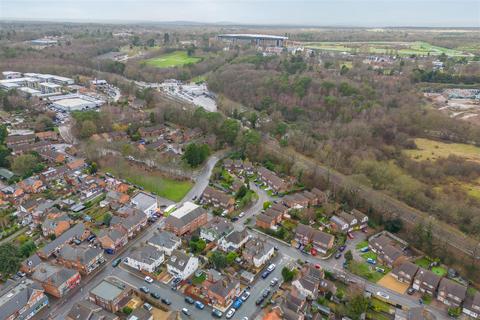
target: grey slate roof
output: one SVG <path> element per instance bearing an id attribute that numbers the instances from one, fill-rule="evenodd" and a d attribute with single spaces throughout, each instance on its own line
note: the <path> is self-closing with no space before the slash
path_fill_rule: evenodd
<path id="1" fill-rule="evenodd" d="M 130 259 L 148 264 L 150 264 L 156 261 L 162 257 L 163 256 L 163 252 L 154 247 L 150 245 L 146 245 L 148 246 L 141 247 L 133 251 L 128 257 Z"/>
<path id="2" fill-rule="evenodd" d="M 180 228 L 188 224 L 206 212 L 205 208 L 199 207 L 195 208 L 195 209 L 184 215 L 180 218 L 178 218 L 172 215 L 168 216 L 165 222 L 166 224 L 170 224 L 176 228 Z"/>
<path id="3" fill-rule="evenodd" d="M 149 244 L 160 246 L 166 248 L 168 248 L 173 249 L 176 243 L 177 243 L 182 240 L 174 234 L 168 231 L 163 231 L 157 235 L 152 236 L 148 241 Z"/>
<path id="4" fill-rule="evenodd" d="M 60 257 L 66 260 L 75 261 L 80 261 L 83 265 L 87 264 L 103 252 L 100 248 L 87 247 L 83 246 L 74 246 L 68 245 L 63 247 L 59 252 Z"/>
<path id="5" fill-rule="evenodd" d="M 25 307 L 28 302 L 30 297 L 35 290 L 44 291 L 40 285 L 28 279 L 23 280 L 26 282 L 16 282 L 12 280 L 8 279 L 6 283 L 0 286 L 0 320 L 4 320 L 8 318 L 8 317 L 24 307 Z"/>
<path id="6" fill-rule="evenodd" d="M 187 265 L 190 258 L 187 254 L 182 251 L 178 250 L 174 250 L 171 256 L 166 263 L 176 269 L 183 271 Z"/>
<path id="7" fill-rule="evenodd" d="M 65 283 L 69 279 L 75 275 L 78 271 L 71 269 L 55 266 L 51 265 L 47 263 L 41 263 L 36 269 L 32 275 L 32 279 L 36 280 L 40 282 L 50 282 L 57 287 Z"/>
<path id="8" fill-rule="evenodd" d="M 74 238 L 80 238 L 83 234 L 85 230 L 85 227 L 83 223 L 79 223 L 74 226 L 65 232 L 64 233 L 41 249 L 42 253 L 46 255 L 46 256 L 50 256 L 58 247 L 62 246 L 67 242 Z"/>

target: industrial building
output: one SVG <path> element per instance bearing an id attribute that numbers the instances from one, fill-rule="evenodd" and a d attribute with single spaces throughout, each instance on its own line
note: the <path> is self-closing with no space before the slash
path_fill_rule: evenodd
<path id="1" fill-rule="evenodd" d="M 220 40 L 235 43 L 242 43 L 249 44 L 247 43 L 253 44 L 257 46 L 273 46 L 280 47 L 284 46 L 284 42 L 289 39 L 287 38 L 289 37 L 272 35 L 252 34 L 221 34 L 216 37 Z"/>
<path id="2" fill-rule="evenodd" d="M 65 86 L 74 84 L 74 80 L 70 78 L 47 74 L 29 73 L 23 73 L 12 71 L 5 71 L 1 73 L 5 79 L 0 80 L 0 89 L 9 90 L 17 89 L 23 93 L 32 95 L 33 96 L 45 96 L 58 95 L 62 93 L 62 87 Z"/>
<path id="3" fill-rule="evenodd" d="M 105 103 L 105 101 L 87 95 L 79 94 L 66 94 L 68 95 L 55 96 L 49 97 L 49 101 L 51 102 L 51 106 L 58 110 L 66 112 L 86 110 L 90 109 L 94 109 L 99 107 Z"/>

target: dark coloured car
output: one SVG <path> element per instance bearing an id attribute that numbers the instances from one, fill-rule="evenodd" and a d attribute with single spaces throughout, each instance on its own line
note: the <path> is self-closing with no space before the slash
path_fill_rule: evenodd
<path id="1" fill-rule="evenodd" d="M 409 295 L 413 295 L 415 293 L 415 289 L 413 287 L 409 287 L 407 291 L 408 296 Z"/>
<path id="2" fill-rule="evenodd" d="M 120 258 L 116 258 L 118 259 L 113 260 L 112 265 L 114 267 L 116 267 L 121 263 L 122 259 Z"/>
<path id="3" fill-rule="evenodd" d="M 342 255 L 342 253 L 341 252 L 337 252 L 335 255 L 335 259 L 340 259 Z"/>
<path id="4" fill-rule="evenodd" d="M 264 271 L 261 276 L 264 280 L 265 279 L 269 276 L 270 272 L 266 271 Z"/>
<path id="5" fill-rule="evenodd" d="M 266 298 L 270 293 L 270 288 L 266 288 L 262 293 L 263 298 Z"/>
<path id="6" fill-rule="evenodd" d="M 153 298 L 158 299 L 160 299 L 160 294 L 156 292 L 151 292 L 150 294 Z"/>
<path id="7" fill-rule="evenodd" d="M 221 318 L 223 315 L 223 314 L 220 310 L 214 309 L 213 309 L 211 314 L 213 314 L 211 315 L 217 318 Z"/>
<path id="8" fill-rule="evenodd" d="M 264 302 L 264 297 L 262 296 L 258 298 L 255 303 L 257 304 L 255 305 L 259 305 L 262 304 L 263 300 Z"/>
<path id="9" fill-rule="evenodd" d="M 338 250 L 339 252 L 343 252 L 346 248 L 346 247 L 347 246 L 344 245 L 340 246 Z"/>
<path id="10" fill-rule="evenodd" d="M 189 304 L 194 304 L 195 300 L 188 296 L 186 296 L 184 300 Z"/>
<path id="11" fill-rule="evenodd" d="M 163 298 L 162 297 L 161 302 L 167 305 L 171 305 L 171 301 L 165 298 Z"/>

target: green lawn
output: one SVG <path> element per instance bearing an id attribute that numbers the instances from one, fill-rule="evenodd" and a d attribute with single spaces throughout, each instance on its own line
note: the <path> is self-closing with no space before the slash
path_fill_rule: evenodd
<path id="1" fill-rule="evenodd" d="M 375 283 L 379 281 L 384 275 L 383 273 L 378 272 L 368 264 L 363 262 L 359 262 L 353 261 L 349 264 L 348 268 L 351 272 L 368 280 Z M 381 267 L 387 270 L 385 273 L 388 273 L 388 271 L 385 267 Z"/>
<path id="2" fill-rule="evenodd" d="M 119 178 L 124 179 L 131 183 L 142 187 L 146 190 L 159 196 L 177 202 L 183 198 L 193 186 L 192 182 L 187 180 L 182 181 L 166 178 L 160 174 L 155 172 L 147 172 L 136 168 L 129 165 L 124 162 L 118 161 L 116 166 L 110 166 L 102 168 L 104 170 Z"/>
<path id="3" fill-rule="evenodd" d="M 417 259 L 415 262 L 415 264 L 425 269 L 428 269 L 431 262 L 430 260 L 424 257 L 423 258 Z"/>
<path id="4" fill-rule="evenodd" d="M 367 251 L 369 252 L 363 253 L 361 255 L 366 261 L 369 257 L 370 258 L 374 260 L 377 260 L 377 254 L 371 251 Z"/>
<path id="5" fill-rule="evenodd" d="M 178 66 L 182 66 L 188 64 L 193 64 L 202 60 L 198 57 L 188 56 L 187 51 L 175 51 L 170 53 L 146 60 L 145 61 L 147 65 L 153 66 L 159 68 L 170 68 Z"/>
<path id="6" fill-rule="evenodd" d="M 447 270 L 444 268 L 440 266 L 435 266 L 437 267 L 432 267 L 431 271 L 439 276 L 443 276 L 442 277 L 446 275 L 447 274 Z"/>
<path id="7" fill-rule="evenodd" d="M 369 241 L 365 240 L 360 242 L 356 245 L 356 249 L 359 250 L 363 248 L 368 246 L 368 242 Z"/>

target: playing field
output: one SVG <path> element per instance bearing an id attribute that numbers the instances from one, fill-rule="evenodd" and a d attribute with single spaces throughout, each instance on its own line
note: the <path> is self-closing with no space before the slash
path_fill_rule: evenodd
<path id="1" fill-rule="evenodd" d="M 202 59 L 198 57 L 188 56 L 187 51 L 175 51 L 170 53 L 146 60 L 145 61 L 147 65 L 153 66 L 159 68 L 170 68 L 178 66 L 182 66 L 187 64 L 196 63 Z"/>
<path id="2" fill-rule="evenodd" d="M 304 43 L 305 47 L 319 50 L 355 53 L 387 54 L 405 56 L 416 55 L 421 56 L 434 55 L 440 55 L 444 53 L 448 56 L 457 57 L 466 56 L 470 56 L 470 54 L 459 50 L 451 49 L 432 45 L 426 42 L 417 41 L 419 42 L 314 42 Z"/>
<path id="3" fill-rule="evenodd" d="M 472 145 L 456 143 L 445 143 L 427 139 L 418 138 L 414 140 L 418 149 L 416 150 L 406 150 L 405 153 L 411 158 L 415 160 L 421 161 L 426 160 L 435 160 L 442 157 L 447 157 L 451 155 L 459 156 L 471 161 L 480 162 L 480 148 Z"/>

